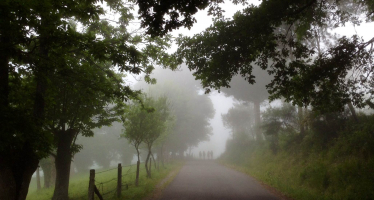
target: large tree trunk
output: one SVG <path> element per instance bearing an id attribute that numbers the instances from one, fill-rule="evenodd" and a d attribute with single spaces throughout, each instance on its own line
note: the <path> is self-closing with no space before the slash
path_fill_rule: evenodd
<path id="1" fill-rule="evenodd" d="M 253 102 L 254 106 L 255 122 L 255 126 L 256 140 L 258 141 L 262 141 L 263 139 L 261 132 L 261 119 L 260 106 L 260 102 Z"/>
<path id="2" fill-rule="evenodd" d="M 74 138 L 78 131 L 73 129 L 69 129 L 65 131 L 62 130 L 55 133 L 56 134 L 57 144 L 57 151 L 55 163 L 56 165 L 56 181 L 55 188 L 52 200 L 64 200 L 68 199 L 68 192 L 70 173 L 71 160 L 72 158 L 71 148 L 70 148 Z"/>
<path id="3" fill-rule="evenodd" d="M 38 164 L 38 157 L 36 156 L 28 143 L 25 143 L 21 151 L 13 154 L 4 155 L 0 155 L 0 200 L 22 200 L 26 199 L 27 194 L 32 175 L 36 171 Z"/>
<path id="4" fill-rule="evenodd" d="M 22 143 L 14 150 L 9 149 L 5 152 L 0 152 L 0 199 L 5 200 L 22 200 L 26 199 L 31 178 L 38 166 L 39 159 L 35 152 L 30 142 L 26 140 L 22 145 Z M 41 127 L 43 126 L 45 102 L 44 97 L 47 85 L 46 83 L 47 71 L 46 65 L 41 64 L 35 72 L 36 87 L 33 111 L 33 119 L 36 129 L 24 134 L 31 134 L 35 131 L 41 131 Z M 9 89 L 8 80 L 9 73 L 8 58 L 4 55 L 0 57 L 0 75 L 5 80 L 1 80 L 0 93 L 2 99 L 1 102 L 1 108 L 0 112 L 4 115 L 4 113 L 9 111 L 8 101 Z M 41 51 L 42 55 L 48 55 L 48 51 Z M 7 121 L 7 116 L 0 121 Z M 0 134 L 5 134 L 7 133 L 1 132 Z"/>

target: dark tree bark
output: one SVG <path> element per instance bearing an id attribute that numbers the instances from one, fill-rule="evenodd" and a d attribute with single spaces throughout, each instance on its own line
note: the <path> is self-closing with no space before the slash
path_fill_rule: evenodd
<path id="1" fill-rule="evenodd" d="M 22 150 L 16 153 L 18 154 L 6 155 L 0 155 L 0 200 L 22 200 L 26 199 L 31 178 L 33 174 L 37 168 L 38 164 L 38 158 L 33 152 L 33 151 L 28 143 L 24 143 Z"/>
<path id="2" fill-rule="evenodd" d="M 56 132 L 57 144 L 57 151 L 55 163 L 56 165 L 56 181 L 55 188 L 52 200 L 64 200 L 68 199 L 68 191 L 70 175 L 70 169 L 72 156 L 71 149 L 71 145 L 76 134 L 77 134 L 77 130 L 71 129 L 65 130 L 67 131 L 61 130 Z"/>

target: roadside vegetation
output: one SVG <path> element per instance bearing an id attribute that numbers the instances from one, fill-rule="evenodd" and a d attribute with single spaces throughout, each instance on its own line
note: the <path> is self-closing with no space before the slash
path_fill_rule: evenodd
<path id="1" fill-rule="evenodd" d="M 235 105 L 223 118 L 225 126 L 232 130 L 232 139 L 227 142 L 226 152 L 222 157 L 222 161 L 244 168 L 253 175 L 296 198 L 307 199 L 373 199 L 373 136 L 374 82 L 374 38 L 361 35 L 336 35 L 337 28 L 348 25 L 357 26 L 374 22 L 374 0 L 309 0 L 261 1 L 257 6 L 246 0 L 231 0 L 243 7 L 231 18 L 223 17 L 223 0 L 170 1 L 148 0 L 74 0 L 58 1 L 0 0 L 0 200 L 26 199 L 31 178 L 40 165 L 48 199 L 57 200 L 70 199 L 71 190 L 83 191 L 84 183 L 73 186 L 70 181 L 71 173 L 85 173 L 93 166 L 107 169 L 114 163 L 130 163 L 136 153 L 139 163 L 143 157 L 148 179 L 135 183 L 143 184 L 156 180 L 147 162 L 162 162 L 177 157 L 181 157 L 201 142 L 209 140 L 212 130 L 211 124 L 215 111 L 210 97 L 203 94 L 218 90 L 235 99 Z M 212 24 L 205 30 L 192 36 L 171 36 L 171 31 L 181 28 L 191 28 L 197 20 L 194 15 L 205 8 L 213 19 Z M 262 105 L 268 100 L 283 102 L 267 109 Z M 177 44 L 178 48 L 174 53 L 170 53 L 171 44 Z M 147 155 L 140 155 L 139 148 L 147 149 Z M 133 189 L 143 195 L 148 189 Z M 143 80 L 134 84 L 128 77 Z M 356 113 L 360 109 L 367 113 Z M 179 75 L 170 70 L 180 71 Z M 161 68 L 169 69 L 166 73 Z"/>
<path id="2" fill-rule="evenodd" d="M 123 189 L 121 198 L 128 199 L 142 199 L 146 197 L 151 194 L 158 183 L 169 175 L 169 173 L 180 168 L 184 163 L 180 161 L 174 161 L 169 164 L 166 164 L 165 167 L 160 166 L 158 171 L 155 169 L 152 173 L 152 179 L 146 177 L 146 172 L 145 167 L 142 163 L 140 170 L 139 179 L 139 184 L 136 188 L 135 183 L 136 169 L 136 165 L 128 167 L 122 169 L 123 173 L 129 172 L 129 175 L 122 178 L 122 182 L 126 182 L 128 185 L 128 189 Z M 84 174 L 79 174 L 71 178 L 69 186 L 69 198 L 72 200 L 80 200 L 87 199 L 89 176 L 88 172 Z M 99 183 L 104 182 L 113 179 L 117 177 L 117 170 L 113 170 L 106 173 L 96 175 L 95 181 L 100 192 L 104 192 L 115 190 L 117 185 L 117 181 L 116 180 L 102 186 Z M 49 188 L 36 191 L 36 182 L 35 178 L 31 180 L 29 195 L 27 196 L 27 200 L 50 200 L 53 195 L 54 188 Z M 118 199 L 114 192 L 103 197 L 107 200 L 114 199 Z M 100 173 L 100 170 L 96 171 Z M 122 187 L 126 187 L 124 184 Z"/>
<path id="3" fill-rule="evenodd" d="M 374 123 L 374 115 L 366 115 L 362 113 L 357 116 L 357 121 L 351 117 L 345 112 L 326 115 L 316 115 L 310 112 L 306 121 L 307 126 L 304 135 L 300 135 L 300 129 L 297 123 L 296 108 L 285 104 L 282 108 L 272 108 L 263 113 L 264 120 L 262 128 L 265 134 L 266 141 L 259 142 L 254 140 L 248 135 L 240 134 L 227 142 L 226 151 L 221 157 L 221 162 L 250 175 L 258 180 L 275 188 L 282 193 L 294 199 L 322 200 L 327 199 L 374 199 L 374 192 L 371 187 L 374 180 L 373 170 L 374 166 Z M 282 121 L 282 125 L 276 123 Z"/>

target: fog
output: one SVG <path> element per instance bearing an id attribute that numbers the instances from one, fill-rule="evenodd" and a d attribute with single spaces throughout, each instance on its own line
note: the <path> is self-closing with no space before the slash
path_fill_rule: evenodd
<path id="1" fill-rule="evenodd" d="M 291 199 L 373 199 L 374 169 L 374 9 L 372 1 L 337 0 L 333 1 L 225 1 L 218 9 L 215 1 L 208 1 L 208 9 L 192 12 L 206 6 L 203 1 L 191 1 L 181 6 L 186 1 L 135 1 L 125 5 L 122 1 L 110 1 L 95 5 L 91 2 L 78 8 L 79 1 L 69 2 L 78 7 L 62 6 L 49 0 L 51 12 L 46 12 L 36 4 L 5 4 L 4 23 L 9 30 L 0 27 L 0 41 L 7 43 L 1 47 L 1 71 L 2 83 L 1 92 L 2 131 L 0 137 L 0 199 L 45 199 L 61 200 L 70 199 L 85 199 L 108 194 L 114 199 L 152 199 L 156 196 L 162 199 L 246 199 L 280 199 L 285 196 Z M 219 12 L 214 17 L 208 12 Z M 34 193 L 28 198 L 28 189 Z"/>

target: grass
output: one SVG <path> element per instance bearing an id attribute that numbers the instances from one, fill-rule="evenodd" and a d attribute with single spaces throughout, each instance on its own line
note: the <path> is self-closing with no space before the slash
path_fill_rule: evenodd
<path id="1" fill-rule="evenodd" d="M 122 172 L 122 197 L 119 199 L 143 199 L 152 193 L 156 185 L 172 171 L 181 167 L 184 164 L 180 162 L 175 162 L 165 166 L 166 168 L 160 167 L 160 171 L 152 167 L 152 178 L 146 178 L 146 173 L 144 164 L 141 164 L 139 179 L 139 185 L 137 188 L 134 184 L 135 180 L 136 165 L 129 167 L 123 167 Z M 97 170 L 95 177 L 95 183 L 98 189 L 103 196 L 104 200 L 117 199 L 116 195 L 117 179 L 117 168 L 103 173 Z M 69 198 L 72 200 L 80 200 L 87 199 L 89 174 L 77 175 L 70 179 L 69 192 Z M 36 181 L 32 180 L 27 198 L 27 200 L 48 200 L 52 198 L 54 188 L 44 189 L 36 192 Z M 128 190 L 126 187 L 128 184 Z"/>
<path id="2" fill-rule="evenodd" d="M 364 134 L 361 128 L 360 132 L 351 133 L 341 136 L 333 141 L 329 147 L 321 151 L 304 141 L 287 149 L 281 149 L 275 155 L 266 144 L 251 147 L 246 150 L 227 152 L 221 157 L 221 162 L 237 170 L 248 174 L 260 181 L 274 188 L 288 197 L 299 200 L 370 200 L 374 199 L 374 159 L 373 155 L 374 149 L 372 128 Z"/>

